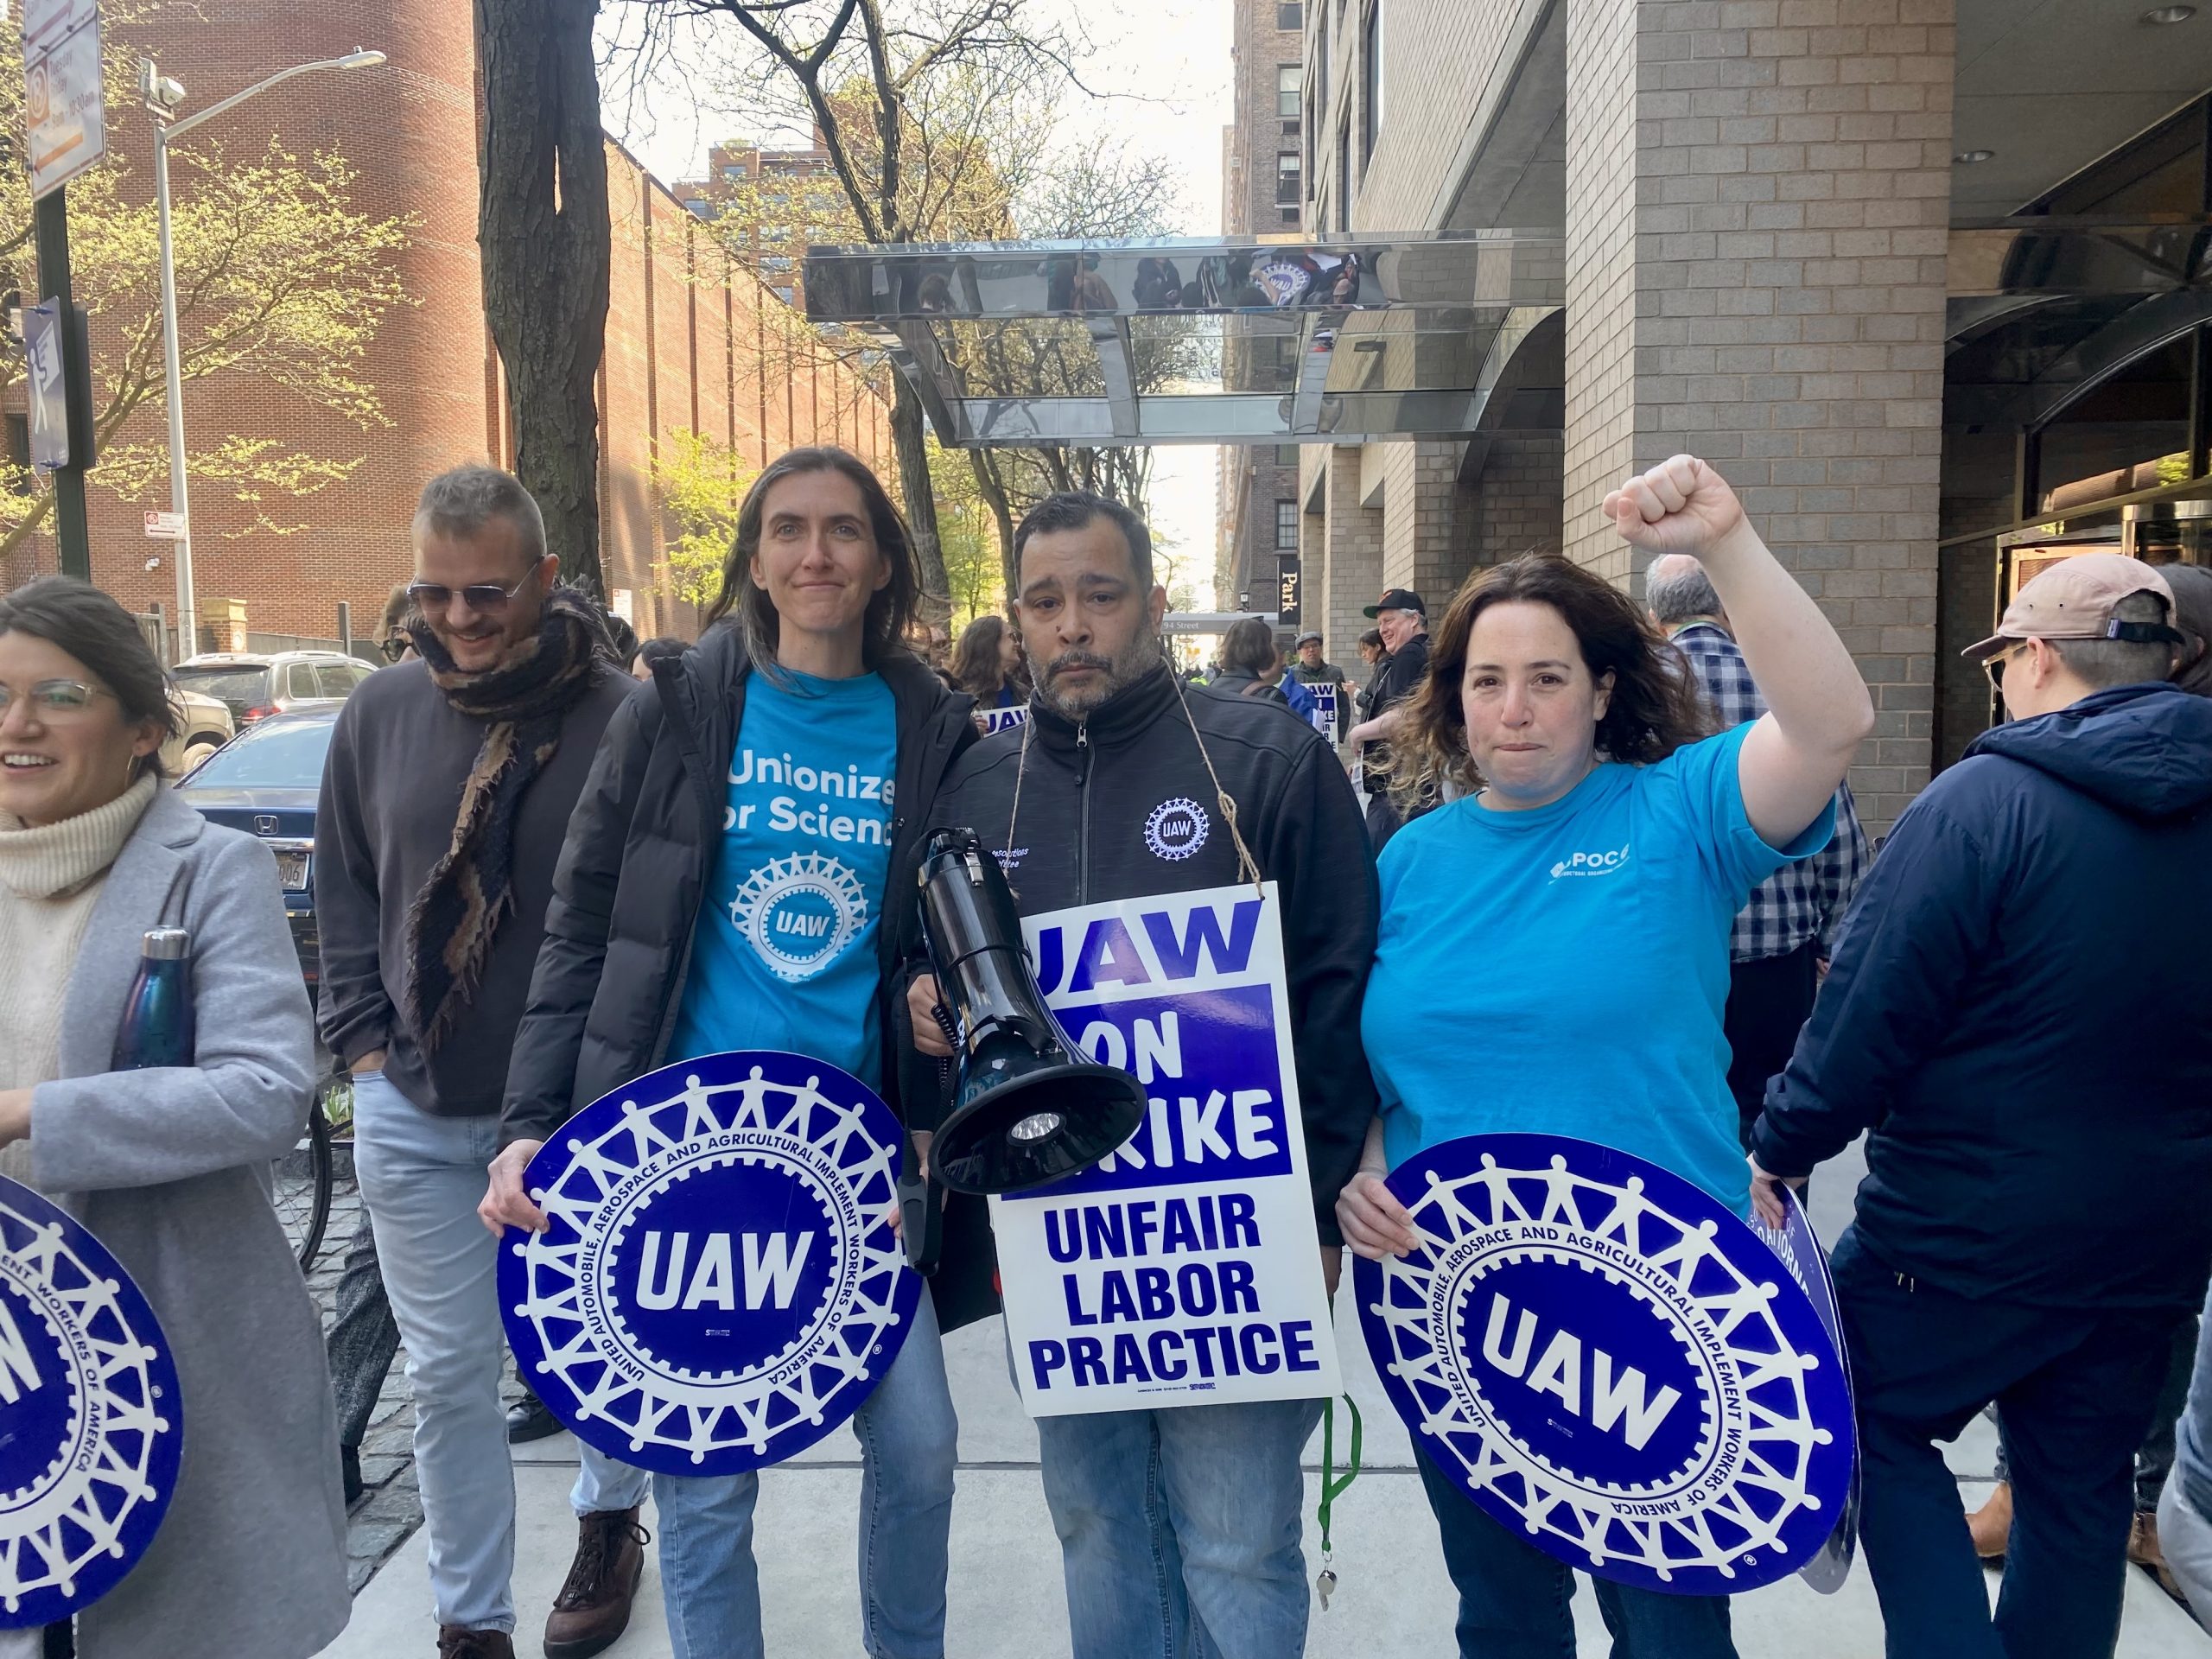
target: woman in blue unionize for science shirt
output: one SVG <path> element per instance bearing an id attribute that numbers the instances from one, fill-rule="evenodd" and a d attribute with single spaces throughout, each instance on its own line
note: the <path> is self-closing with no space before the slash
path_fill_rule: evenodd
<path id="1" fill-rule="evenodd" d="M 1541 1132 L 1592 1141 L 1659 1163 L 1746 1214 L 1750 1173 L 1738 1144 L 1723 1030 L 1731 920 L 1755 886 L 1786 861 L 1819 851 L 1832 828 L 1831 800 L 1873 717 L 1866 689 L 1834 629 L 1751 528 L 1732 489 L 1704 462 L 1679 455 L 1609 494 L 1605 507 L 1624 539 L 1649 554 L 1693 553 L 1703 562 L 1770 713 L 1734 731 L 1704 738 L 1694 679 L 1626 595 L 1564 559 L 1531 555 L 1478 573 L 1459 592 L 1432 639 L 1429 671 L 1391 742 L 1401 787 L 1442 777 L 1466 791 L 1394 836 L 1379 861 L 1383 912 L 1361 1029 L 1382 1103 L 1362 1166 L 1337 1205 L 1347 1243 L 1373 1260 L 1415 1248 L 1408 1216 L 1382 1180 L 1386 1171 L 1437 1142 L 1481 1132 Z M 1573 1651 L 1569 1568 L 1506 1532 L 1423 1458 L 1421 1471 L 1462 1603 L 1461 1625 L 1507 1640 L 1497 1651 Z M 1691 1659 L 1733 1655 L 1725 1599 L 1656 1594 L 1601 1580 L 1597 1590 L 1624 1654 Z"/>

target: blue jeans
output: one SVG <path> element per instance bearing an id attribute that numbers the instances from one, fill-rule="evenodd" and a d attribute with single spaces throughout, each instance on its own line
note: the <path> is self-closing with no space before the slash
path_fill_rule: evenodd
<path id="1" fill-rule="evenodd" d="M 915 1321 L 892 1366 L 852 1419 L 863 1458 L 858 1548 L 864 1651 L 873 1659 L 942 1659 L 957 1428 L 932 1301 L 925 1288 Z M 760 1659 L 764 1652 L 758 1576 L 752 1544 L 759 1476 L 748 1473 L 712 1478 L 654 1476 L 664 1611 L 676 1659 Z"/>
<path id="2" fill-rule="evenodd" d="M 1416 1459 L 1427 1498 L 1440 1524 L 1446 1567 L 1461 1599 L 1455 1632 L 1460 1659 L 1574 1659 L 1576 1646 L 1571 1605 L 1576 1578 L 1574 1569 L 1515 1534 L 1476 1504 L 1460 1486 L 1420 1452 Z M 1720 1597 L 1679 1596 L 1593 1579 L 1598 1604 L 1612 1640 L 1614 1659 L 1735 1659 L 1728 1600 Z"/>
<path id="3" fill-rule="evenodd" d="M 2178 1309 L 2043 1307 L 1960 1296 L 1893 1271 L 1864 1246 L 1854 1227 L 1841 1235 L 1830 1258 L 1852 1370 L 1864 1477 L 1860 1542 L 1881 1605 L 1891 1659 L 2077 1659 L 2111 1653 L 2119 1634 L 2133 1500 L 2133 1465 L 2164 1380 Z M 1993 1399 L 2002 1417 L 2014 1498 L 2014 1516 L 1994 1618 L 1954 1478 L 1936 1443 L 1951 1440 Z"/>
<path id="4" fill-rule="evenodd" d="M 440 1624 L 512 1632 L 517 1622 L 510 1586 L 514 1551 L 515 1497 L 500 1390 L 505 1345 L 495 1285 L 497 1242 L 475 1214 L 498 1145 L 496 1116 L 438 1116 L 420 1110 L 377 1071 L 354 1077 L 355 1166 L 392 1312 L 407 1352 L 415 1410 L 414 1448 L 428 1539 L 431 1587 Z M 571 1502 L 577 1513 L 631 1508 L 643 1502 L 651 1476 L 585 1447 Z"/>
<path id="5" fill-rule="evenodd" d="M 1305 1650 L 1309 1593 L 1301 1548 L 1303 1485 L 1299 1458 L 1324 1406 L 1313 1399 L 1047 1417 L 1039 1421 L 1044 1490 L 1061 1545 L 1074 1655 L 1080 1659 L 1295 1659 Z"/>

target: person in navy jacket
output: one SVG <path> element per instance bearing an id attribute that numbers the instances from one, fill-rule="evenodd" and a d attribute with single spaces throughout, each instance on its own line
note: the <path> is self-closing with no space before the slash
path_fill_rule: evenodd
<path id="1" fill-rule="evenodd" d="M 2212 1250 L 2212 980 L 2201 923 L 2212 907 L 2212 702 L 2164 682 L 2175 660 L 2171 589 L 2155 569 L 2114 554 L 2088 554 L 2052 566 L 2020 591 L 1993 638 L 1970 649 L 1999 684 L 2012 720 L 1980 737 L 1902 816 L 1847 916 L 1827 982 L 1751 1137 L 1755 1204 L 1778 1218 L 1775 1178 L 1800 1178 L 1866 1130 L 1868 1174 L 1832 1260 L 1853 1372 L 1865 1479 L 1861 1538 L 1887 1625 L 1888 1654 L 1987 1659 L 2110 1654 L 2117 1637 L 2132 1508 L 2132 1465 L 2164 1375 L 2172 1326 L 2202 1300 Z M 1956 1488 L 1939 1447 L 1994 1400 L 2004 1420 L 2016 1503 L 2004 1585 L 1993 1620 Z"/>

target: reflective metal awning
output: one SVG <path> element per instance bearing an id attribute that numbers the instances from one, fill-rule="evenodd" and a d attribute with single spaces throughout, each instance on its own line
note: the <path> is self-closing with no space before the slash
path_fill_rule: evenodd
<path id="1" fill-rule="evenodd" d="M 958 446 L 1353 442 L 1474 433 L 1519 344 L 1564 302 L 1562 239 L 1552 232 L 1483 231 L 1418 237 L 1244 238 L 1131 242 L 1017 242 L 809 249 L 804 287 L 810 319 L 861 334 L 879 344 L 917 391 L 943 442 Z"/>

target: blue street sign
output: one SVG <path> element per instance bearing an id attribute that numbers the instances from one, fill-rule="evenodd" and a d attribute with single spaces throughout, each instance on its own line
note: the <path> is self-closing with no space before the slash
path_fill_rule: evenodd
<path id="1" fill-rule="evenodd" d="M 22 333 L 26 358 L 26 375 L 30 458 L 35 467 L 47 471 L 70 465 L 69 427 L 64 356 L 63 314 L 59 302 L 50 300 L 22 309 Z"/>
<path id="2" fill-rule="evenodd" d="M 1700 1190 L 1655 1164 L 1587 1142 L 1544 1135 L 1491 1135 L 1446 1141 L 1407 1160 L 1388 1183 L 1412 1212 L 1421 1249 L 1382 1264 L 1357 1260 L 1354 1281 L 1364 1333 L 1386 1392 L 1430 1457 L 1493 1517 L 1535 1546 L 1589 1573 L 1648 1589 L 1686 1594 L 1737 1593 L 1792 1573 L 1821 1550 L 1835 1529 L 1851 1484 L 1854 1440 L 1847 1379 L 1837 1344 L 1802 1289 L 1749 1226 Z"/>
<path id="3" fill-rule="evenodd" d="M 902 1135 L 892 1111 L 856 1077 L 807 1056 L 755 1050 L 707 1056 L 661 1068 L 596 1101 L 563 1125 L 531 1161 L 524 1181 L 551 1223 L 543 1235 L 510 1228 L 499 1254 L 498 1282 L 503 1317 L 520 1370 L 556 1416 L 588 1443 L 620 1461 L 672 1475 L 725 1475 L 780 1462 L 825 1437 L 849 1417 L 887 1371 L 912 1324 L 922 1287 L 890 1228 Z"/>
<path id="4" fill-rule="evenodd" d="M 25 1628 L 63 1621 L 109 1591 L 137 1563 L 160 1527 L 176 1484 L 182 1442 L 181 1395 L 173 1361 L 153 1311 L 120 1263 L 73 1217 L 28 1187 L 0 1177 L 0 1628 Z"/>

